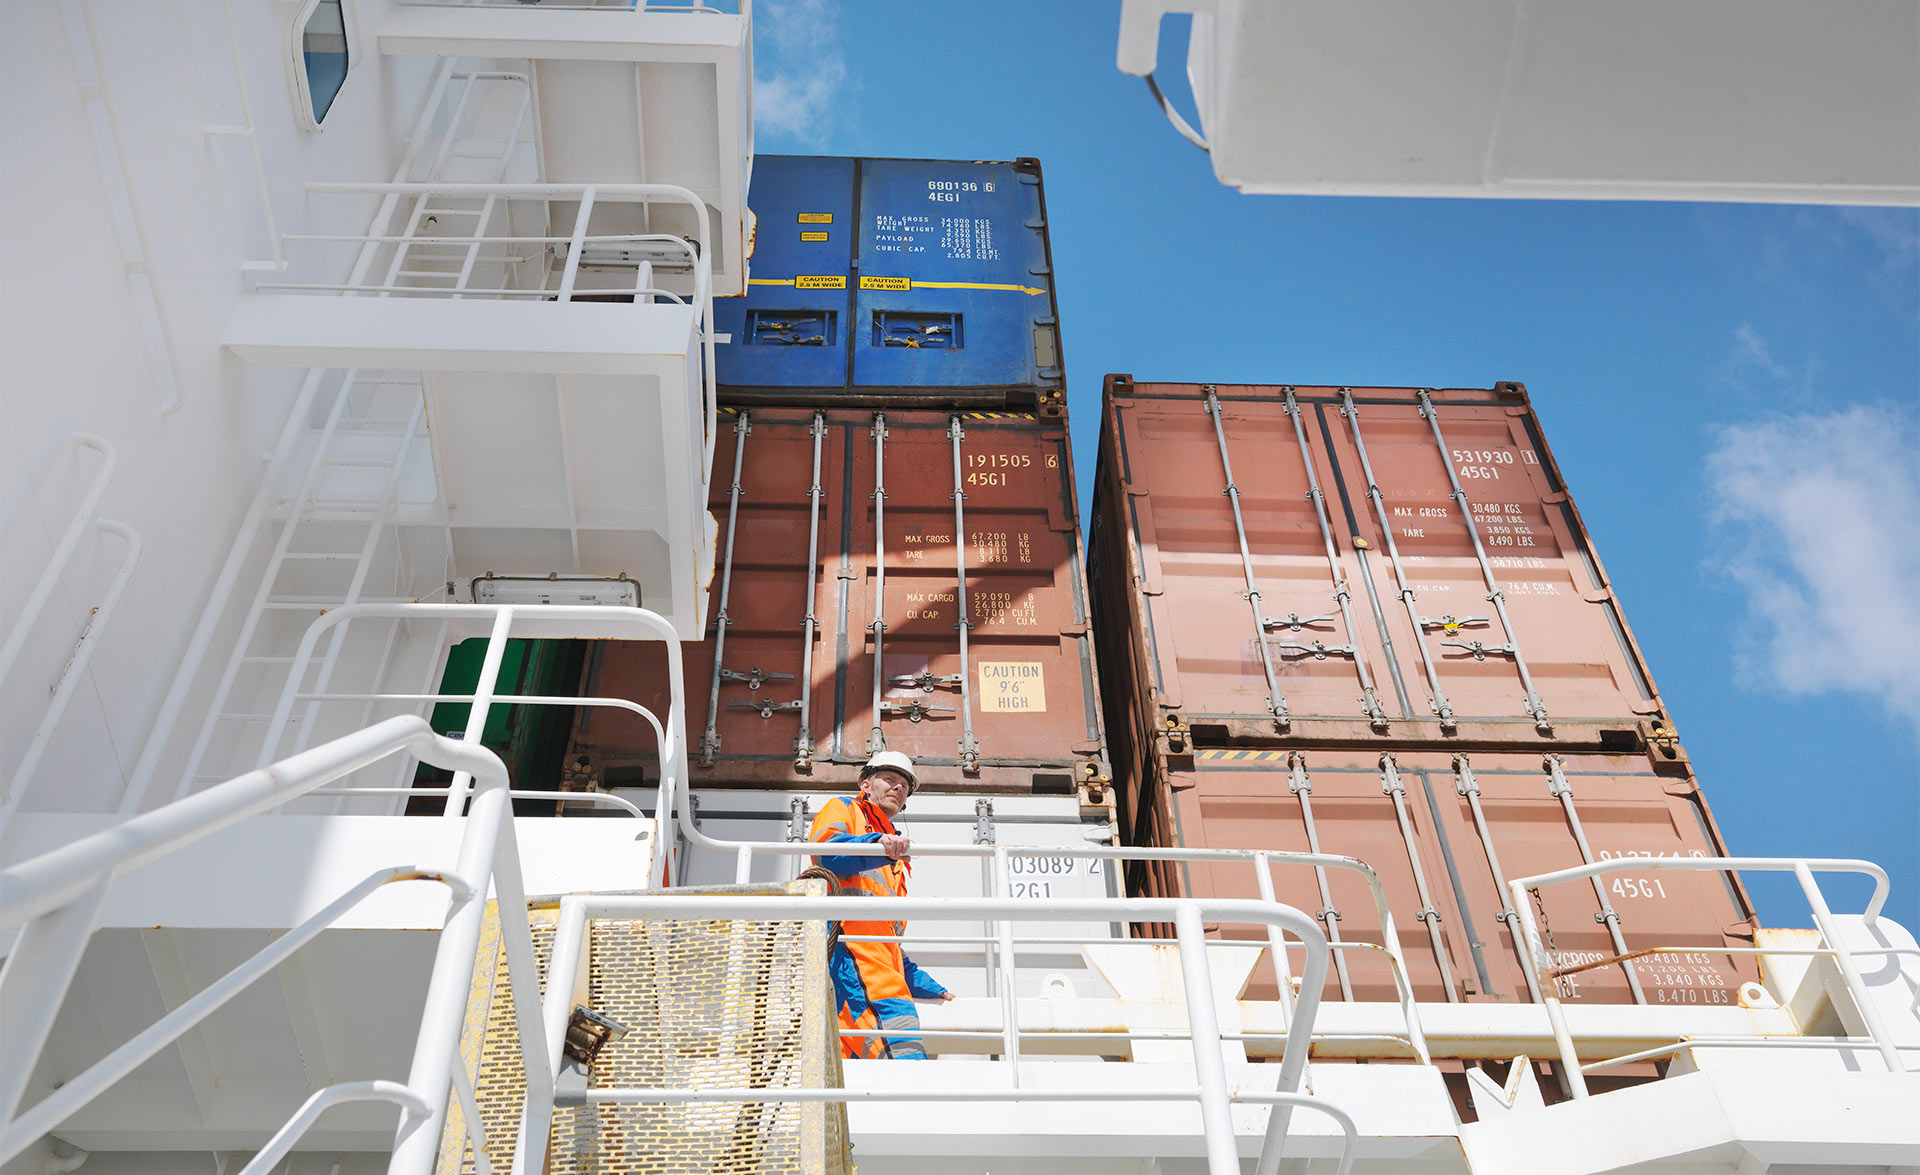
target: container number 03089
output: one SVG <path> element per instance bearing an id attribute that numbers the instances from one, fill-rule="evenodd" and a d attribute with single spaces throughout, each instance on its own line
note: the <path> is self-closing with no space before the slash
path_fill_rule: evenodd
<path id="1" fill-rule="evenodd" d="M 1008 869 L 1011 876 L 1009 896 L 1016 898 L 1044 898 L 1052 896 L 1052 878 L 1064 880 L 1073 876 L 1099 876 L 1101 871 L 1099 859 L 1079 860 L 1063 856 L 1009 856 Z"/>

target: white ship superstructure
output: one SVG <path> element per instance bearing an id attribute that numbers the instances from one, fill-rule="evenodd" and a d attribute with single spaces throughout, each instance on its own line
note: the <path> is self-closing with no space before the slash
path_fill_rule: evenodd
<path id="1" fill-rule="evenodd" d="M 1761 978 L 1716 1003 L 1580 1005 L 1548 974 L 1534 1003 L 1431 1003 L 1415 999 L 1398 941 L 1330 943 L 1298 880 L 1316 867 L 1359 876 L 1390 916 L 1368 863 L 1302 854 L 1120 848 L 1097 795 L 925 795 L 911 816 L 920 872 L 897 910 L 960 998 L 922 1011 L 932 1062 L 849 1061 L 832 1089 L 829 989 L 800 959 L 853 900 L 794 896 L 810 789 L 694 792 L 680 650 L 709 630 L 723 539 L 709 506 L 719 431 L 712 301 L 745 292 L 754 244 L 751 3 L 687 6 L 69 0 L 11 5 L 4 16 L 4 383 L 0 803 L 0 1154 L 7 1171 L 173 1173 L 845 1169 L 831 1104 L 844 1100 L 854 1159 L 868 1172 L 1030 1172 L 1291 1170 L 1734 1173 L 1920 1169 L 1920 948 L 1881 911 L 1887 879 L 1869 862 L 1692 858 L 1634 862 L 1633 871 L 1767 869 L 1799 876 L 1813 920 L 1756 938 Z M 622 697 L 547 700 L 638 712 L 655 734 L 660 775 L 636 790 L 572 792 L 561 816 L 479 745 L 510 637 L 657 641 L 667 647 L 673 705 L 655 714 Z M 575 1003 L 648 1007 L 665 1056 L 650 1085 L 584 1084 L 560 1054 Z M 1254 871 L 1265 902 L 1124 898 L 1120 862 L 1152 857 Z M 1514 916 L 1539 960 L 1551 950 L 1527 892 L 1618 875 L 1628 863 L 1604 862 L 1510 882 Z M 1340 951 L 1392 973 L 1394 999 L 1320 999 Z M 473 692 L 439 694 L 452 646 L 475 636 L 490 642 Z M 1829 910 L 1819 883 L 1835 871 L 1876 880 L 1865 909 Z M 446 701 L 470 704 L 466 742 L 435 736 L 424 716 Z M 690 1017 L 743 992 L 693 1046 Z M 655 1133 L 614 1142 L 613 1121 L 646 1122 Z M 1221 923 L 1253 928 L 1245 942 L 1207 941 Z M 420 764 L 453 772 L 451 784 L 416 786 Z M 1278 998 L 1243 998 L 1257 971 Z"/>

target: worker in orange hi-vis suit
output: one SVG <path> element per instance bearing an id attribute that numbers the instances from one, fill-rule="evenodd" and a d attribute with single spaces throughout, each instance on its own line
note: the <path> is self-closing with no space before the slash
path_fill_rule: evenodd
<path id="1" fill-rule="evenodd" d="M 810 840 L 817 843 L 878 843 L 885 855 L 818 854 L 815 861 L 845 881 L 844 892 L 881 896 L 905 896 L 910 868 L 910 840 L 896 830 L 893 820 L 903 809 L 917 782 L 912 759 L 899 752 L 881 751 L 872 756 L 863 770 L 859 795 L 831 799 L 812 821 Z M 833 969 L 841 1005 L 858 1017 L 862 1008 L 870 1009 L 884 1035 L 886 1055 L 896 1059 L 926 1059 L 914 999 L 951 1000 L 954 996 L 906 957 L 898 942 L 842 942 L 836 952 L 847 956 Z M 842 923 L 843 934 L 901 937 L 904 921 L 846 921 Z"/>

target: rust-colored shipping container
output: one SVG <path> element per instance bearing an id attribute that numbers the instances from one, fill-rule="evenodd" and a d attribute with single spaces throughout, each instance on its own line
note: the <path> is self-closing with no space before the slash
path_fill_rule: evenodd
<path id="1" fill-rule="evenodd" d="M 1318 851 L 1362 859 L 1379 875 L 1417 998 L 1423 1001 L 1529 1001 L 1529 971 L 1521 965 L 1506 888 L 1495 881 L 1495 860 L 1505 881 L 1583 864 L 1582 836 L 1593 858 L 1724 856 L 1722 845 L 1692 778 L 1656 773 L 1646 755 L 1325 751 L 1216 748 L 1173 758 L 1161 779 L 1151 781 L 1153 842 L 1192 848 Z M 1755 977 L 1750 956 L 1724 954 L 1724 948 L 1751 948 L 1754 927 L 1744 895 L 1716 873 L 1668 871 L 1603 875 L 1604 906 L 1588 881 L 1563 883 L 1541 889 L 1535 910 L 1556 968 L 1577 968 L 1649 948 L 1688 948 L 1682 953 L 1645 956 L 1632 964 L 1647 1004 L 1736 1004 L 1739 984 Z M 1329 868 L 1322 883 L 1312 868 L 1281 865 L 1274 872 L 1276 899 L 1318 914 L 1331 935 L 1349 941 L 1384 942 L 1370 892 L 1360 874 Z M 1258 898 L 1251 865 L 1194 863 L 1143 876 L 1132 893 Z M 1344 970 L 1329 976 L 1326 998 L 1383 1001 L 1395 998 L 1390 969 L 1379 952 L 1348 950 Z M 1578 1003 L 1626 1003 L 1633 999 L 1624 967 L 1609 965 L 1574 971 L 1557 981 L 1561 998 Z M 1253 998 L 1273 998 L 1271 971 L 1257 970 Z M 1234 926 L 1231 936 L 1257 934 Z"/>
<path id="2" fill-rule="evenodd" d="M 1677 760 L 1667 716 L 1520 384 L 1444 390 L 1134 383 L 1127 376 L 1109 376 L 1089 560 L 1104 659 L 1153 703 L 1138 716 L 1147 726 L 1206 741 L 1270 740 L 1298 745 L 1516 747 L 1623 751 L 1660 744 Z"/>
<path id="3" fill-rule="evenodd" d="M 1147 384 L 1109 376 L 1089 560 L 1123 840 L 1130 845 L 1310 851 L 1357 857 L 1377 871 L 1416 993 L 1422 1000 L 1527 1001 L 1537 980 L 1519 958 L 1507 892 L 1498 882 L 1618 856 L 1724 855 L 1710 815 L 1519 384 L 1467 390 Z M 1564 997 L 1591 1003 L 1634 999 L 1623 966 L 1581 967 L 1645 948 L 1698 948 L 1637 961 L 1634 974 L 1648 1003 L 1727 1003 L 1752 969 L 1727 949 L 1752 945 L 1751 907 L 1739 887 L 1712 874 L 1626 874 L 1545 889 L 1538 905 Z M 1382 923 L 1358 874 L 1287 866 L 1275 877 L 1278 900 L 1318 912 L 1330 935 L 1382 944 Z M 1248 864 L 1136 863 L 1126 874 L 1130 894 L 1257 897 L 1256 877 Z M 1332 998 L 1393 999 L 1392 973 L 1379 952 L 1352 951 L 1327 986 Z M 1254 995 L 1273 995 L 1269 973 L 1258 972 Z"/>
<path id="4" fill-rule="evenodd" d="M 1072 793 L 1085 783 L 1102 802 L 1107 771 L 1066 423 L 1019 413 L 765 408 L 728 412 L 717 448 L 711 508 L 719 524 L 724 560 L 716 571 L 714 617 L 706 641 L 684 647 L 694 785 L 850 787 L 877 741 L 916 757 L 926 786 L 971 792 Z M 652 735 L 639 719 L 614 709 L 582 708 L 569 758 L 573 771 L 615 786 L 657 779 Z M 628 698 L 665 713 L 663 651 L 648 642 L 598 642 L 587 660 L 582 694 Z M 883 667 L 875 689 L 876 645 Z"/>

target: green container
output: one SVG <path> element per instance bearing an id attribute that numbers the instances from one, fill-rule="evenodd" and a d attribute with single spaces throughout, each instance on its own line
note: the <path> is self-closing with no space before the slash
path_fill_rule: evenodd
<path id="1" fill-rule="evenodd" d="M 569 706 L 503 704 L 505 695 L 576 697 L 587 641 L 514 639 L 507 641 L 496 686 L 497 699 L 489 710 L 481 742 L 504 760 L 514 789 L 557 790 L 575 709 Z M 452 647 L 439 692 L 443 694 L 471 694 L 478 685 L 489 639 L 471 638 Z M 438 703 L 429 718 L 434 731 L 452 738 L 463 738 L 470 717 L 471 703 Z"/>

